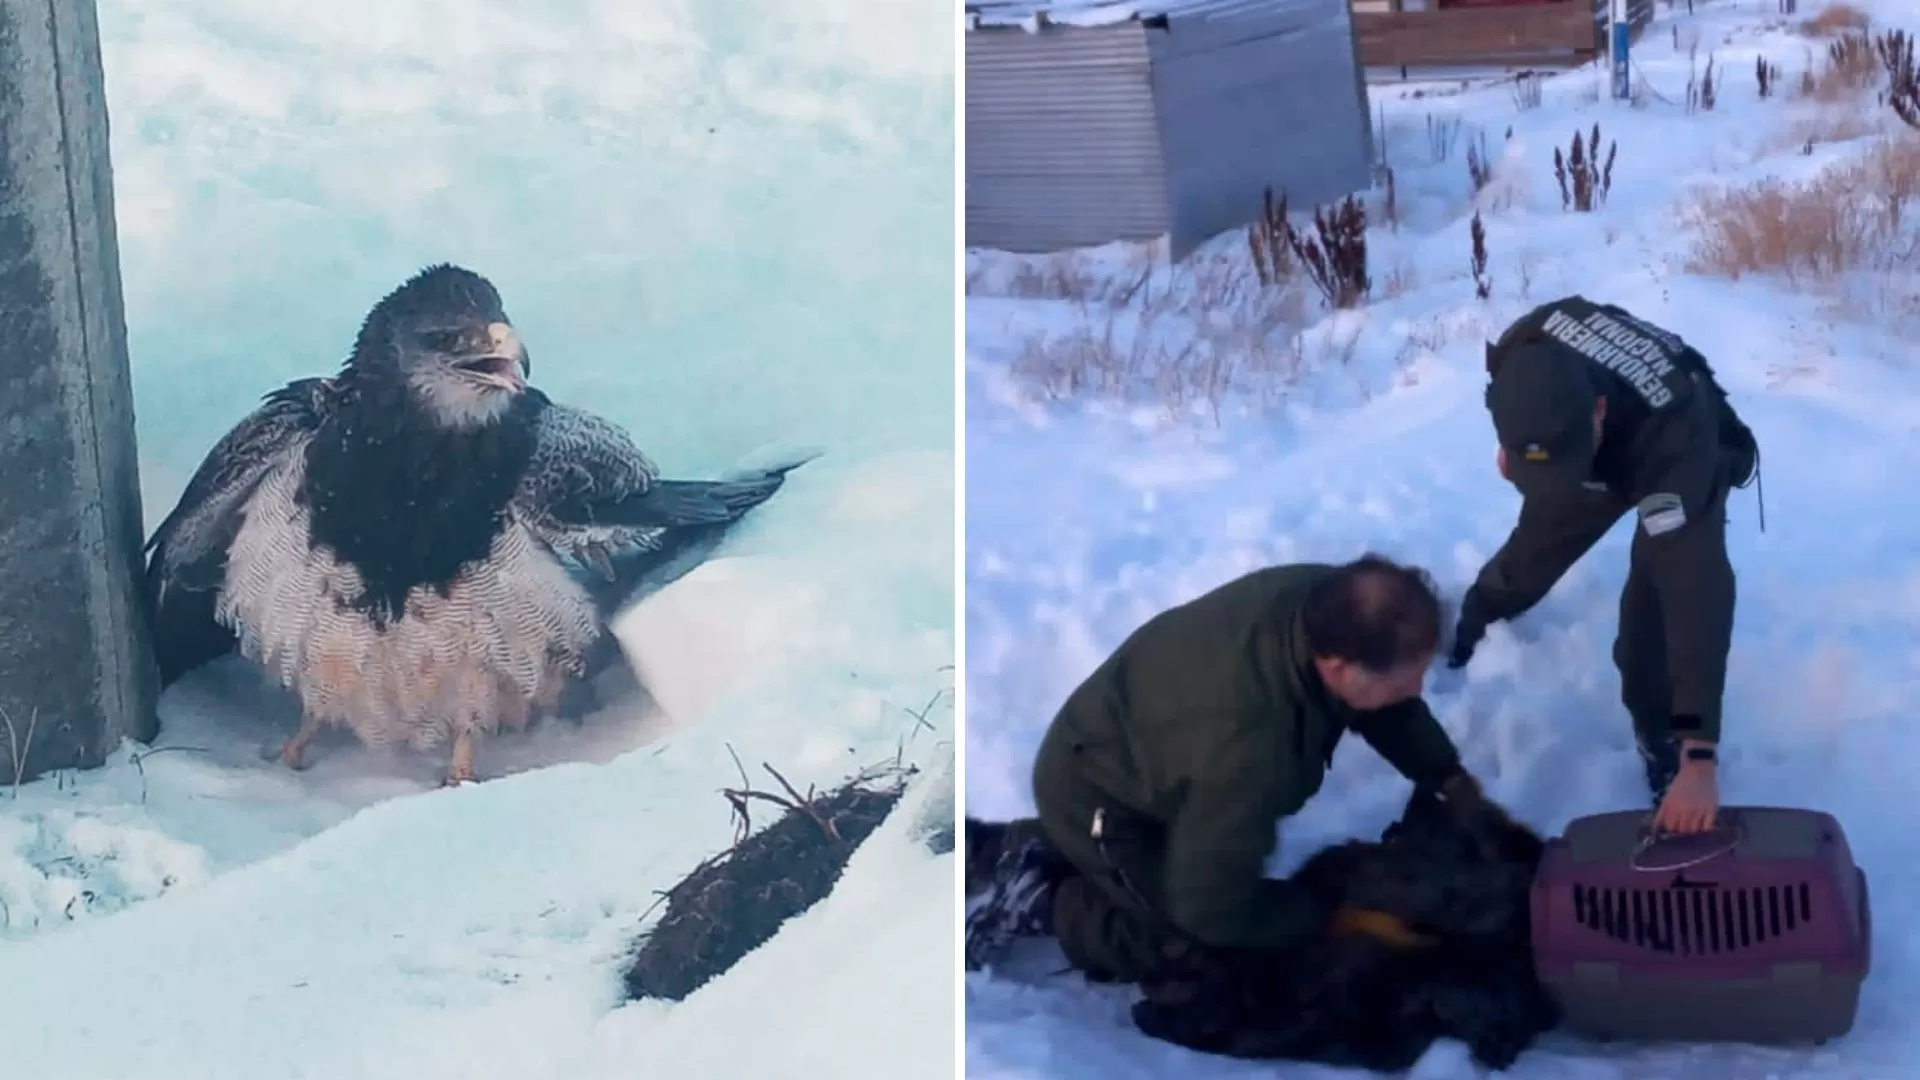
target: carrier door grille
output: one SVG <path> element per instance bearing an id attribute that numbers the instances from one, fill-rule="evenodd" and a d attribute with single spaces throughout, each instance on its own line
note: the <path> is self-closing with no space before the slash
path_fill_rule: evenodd
<path id="1" fill-rule="evenodd" d="M 1796 884 L 1724 888 L 1714 886 L 1627 888 L 1573 884 L 1571 888 L 1576 922 L 1615 940 L 1657 952 L 1685 955 L 1716 955 L 1736 952 L 1797 932 L 1813 921 L 1811 886 L 1805 881 Z"/>

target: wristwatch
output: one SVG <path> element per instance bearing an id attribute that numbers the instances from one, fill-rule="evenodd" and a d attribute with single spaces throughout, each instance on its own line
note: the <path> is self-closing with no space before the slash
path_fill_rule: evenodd
<path id="1" fill-rule="evenodd" d="M 1715 747 L 1709 746 L 1693 746 L 1685 749 L 1684 754 L 1686 760 L 1692 762 L 1704 762 L 1711 763 L 1717 761 L 1717 751 Z"/>

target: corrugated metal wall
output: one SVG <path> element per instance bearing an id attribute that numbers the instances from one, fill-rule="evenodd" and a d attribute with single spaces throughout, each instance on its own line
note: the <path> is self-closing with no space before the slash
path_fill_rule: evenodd
<path id="1" fill-rule="evenodd" d="M 1349 0 L 1272 0 L 1255 8 L 1240 7 L 1229 13 L 1172 16 L 1166 29 L 1148 30 L 1171 212 L 1171 256 L 1177 260 L 1218 233 L 1247 224 L 1259 215 L 1265 188 L 1286 193 L 1292 207 L 1302 211 L 1368 188 L 1372 184 L 1373 141 L 1364 77 L 1354 40 Z"/>
<path id="2" fill-rule="evenodd" d="M 979 28 L 966 32 L 966 242 L 968 246 L 1031 252 L 1158 237 L 1167 231 L 1169 221 L 1144 26 L 1132 22 L 1104 27 L 1051 27 L 1035 34 L 1014 28 Z"/>

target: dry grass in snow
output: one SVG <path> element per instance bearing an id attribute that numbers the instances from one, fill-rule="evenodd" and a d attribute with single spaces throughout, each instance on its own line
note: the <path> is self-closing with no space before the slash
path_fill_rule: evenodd
<path id="1" fill-rule="evenodd" d="M 1307 318 L 1307 295 L 1293 283 L 1263 287 L 1247 259 L 1236 252 L 1196 256 L 1182 265 L 1146 276 L 1137 289 L 1095 287 L 1089 292 L 1098 299 L 1080 299 L 1058 329 L 1029 338 L 1010 368 L 1020 382 L 1046 397 L 1061 399 L 1091 396 L 1129 402 L 1151 401 L 1176 414 L 1207 416 L 1218 422 L 1229 403 L 1246 403 L 1262 409 L 1279 405 L 1303 368 L 1297 332 Z"/>
<path id="2" fill-rule="evenodd" d="M 1886 118 L 1886 111 L 1863 108 L 1858 101 L 1844 104 L 1814 104 L 1793 107 L 1777 130 L 1760 147 L 1763 154 L 1769 156 L 1790 151 L 1809 153 L 1817 146 L 1850 142 L 1870 136 L 1888 134 L 1896 126 Z"/>
<path id="3" fill-rule="evenodd" d="M 1036 300 L 1057 300 L 1082 303 L 1127 304 L 1146 287 L 1160 260 L 1164 242 L 1145 243 L 1115 243 L 1102 248 L 1033 255 L 992 252 L 971 259 L 965 282 L 967 295 Z"/>
<path id="4" fill-rule="evenodd" d="M 1683 210 L 1683 218 L 1698 234 L 1687 268 L 1690 272 L 1733 278 L 1773 274 L 1799 289 L 1816 291 L 1852 303 L 1868 294 L 1886 300 L 1910 293 L 1920 230 L 1915 229 L 1916 196 L 1920 196 L 1920 137 L 1904 131 L 1873 140 L 1868 152 L 1798 183 L 1774 178 L 1706 193 Z M 1911 314 L 1911 301 L 1897 305 Z"/>
<path id="5" fill-rule="evenodd" d="M 1800 23 L 1798 28 L 1801 33 L 1810 37 L 1830 38 L 1849 33 L 1864 31 L 1871 25 L 1870 17 L 1861 9 L 1851 4 L 1841 2 L 1828 5 Z"/>
<path id="6" fill-rule="evenodd" d="M 1854 100 L 1879 87 L 1885 79 L 1886 68 L 1877 50 L 1874 36 L 1863 30 L 1847 32 L 1828 42 L 1826 53 L 1817 68 L 1808 73 L 1810 85 L 1802 85 L 1802 96 L 1829 103 Z"/>

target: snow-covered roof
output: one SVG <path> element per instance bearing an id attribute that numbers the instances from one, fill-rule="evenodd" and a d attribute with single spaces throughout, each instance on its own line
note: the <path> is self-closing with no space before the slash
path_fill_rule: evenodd
<path id="1" fill-rule="evenodd" d="M 967 29 L 1017 27 L 1033 32 L 1046 25 L 1073 26 L 1094 26 L 1115 25 L 1139 19 L 1205 13 L 1209 14 L 1260 7 L 1271 4 L 1277 0 L 964 0 Z"/>

